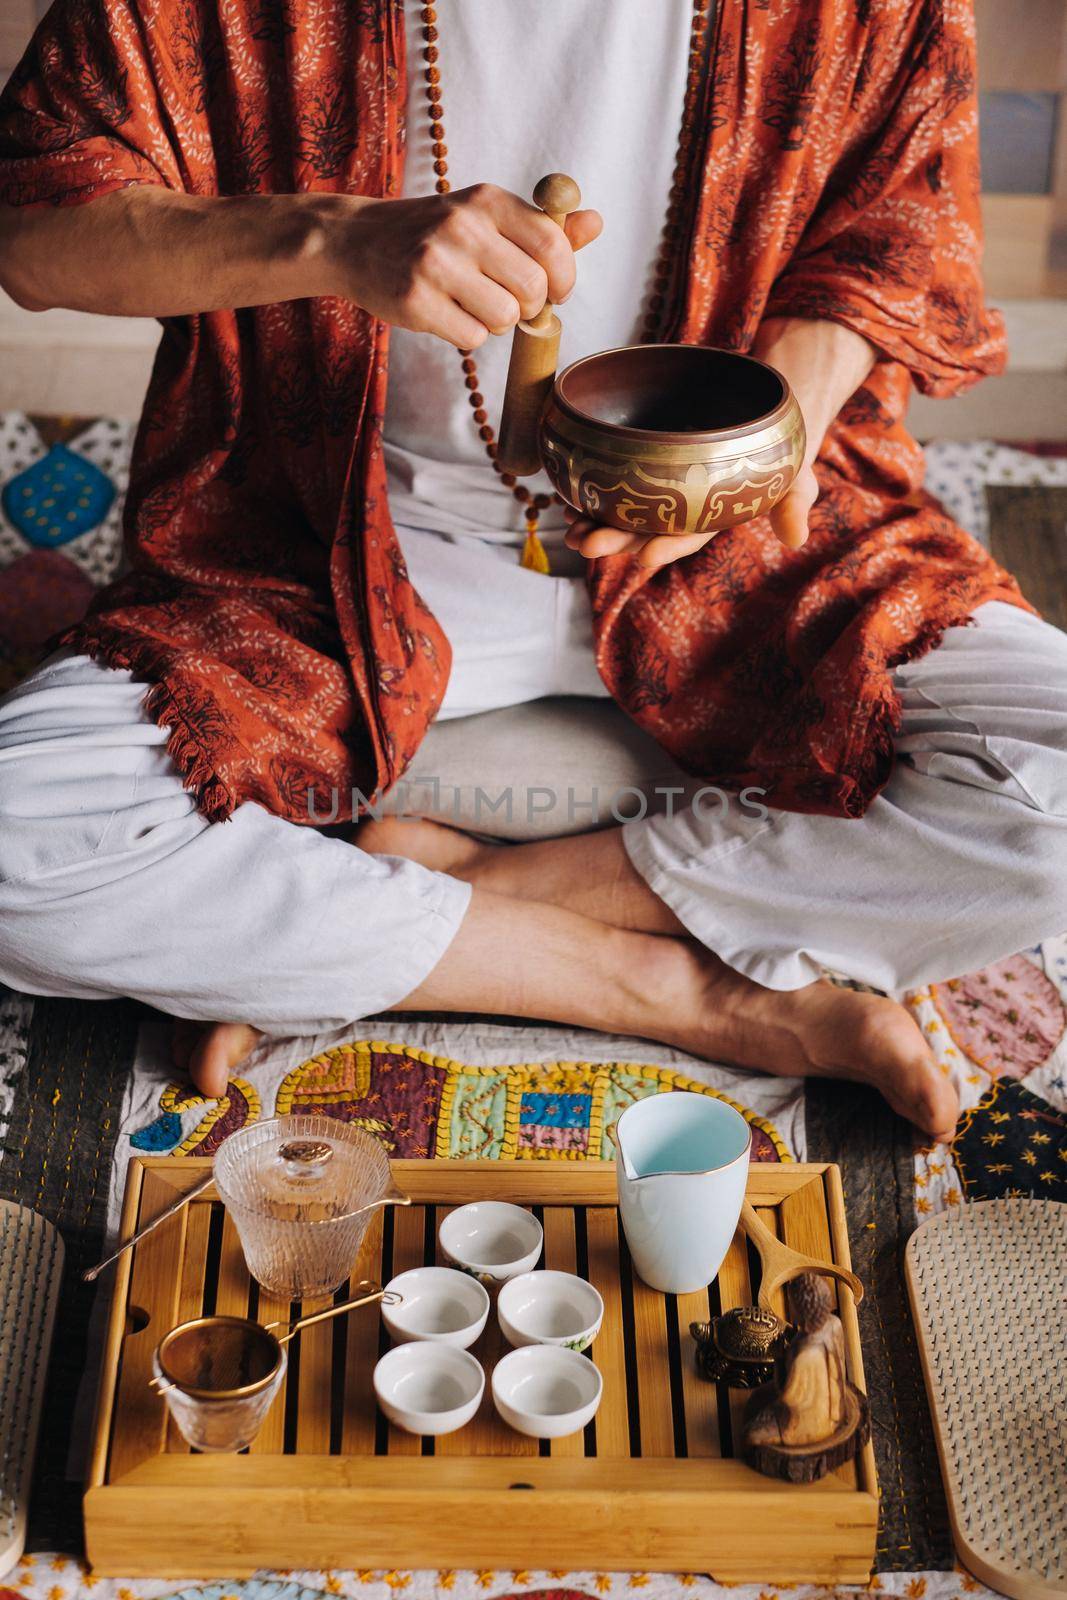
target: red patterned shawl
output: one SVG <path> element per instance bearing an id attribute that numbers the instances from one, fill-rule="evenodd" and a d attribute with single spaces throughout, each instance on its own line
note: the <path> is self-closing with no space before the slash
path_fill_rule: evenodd
<path id="1" fill-rule="evenodd" d="M 746 350 L 766 314 L 834 319 L 863 333 L 883 355 L 824 443 L 812 539 L 799 554 L 780 549 L 763 521 L 734 531 L 653 576 L 618 556 L 591 569 L 599 671 L 622 707 L 688 768 L 714 782 L 761 784 L 777 807 L 859 816 L 889 775 L 897 704 L 889 672 L 990 598 L 1022 603 L 1014 582 L 921 491 L 922 455 L 901 424 L 911 377 L 925 394 L 950 395 L 1003 364 L 1002 327 L 982 302 L 972 15 L 969 0 L 733 0 L 718 7 L 679 258 L 673 338 Z M 133 572 L 106 591 L 67 642 L 148 678 L 150 714 L 172 729 L 170 749 L 206 816 L 220 820 L 247 799 L 307 823 L 309 789 L 374 792 L 403 773 L 441 702 L 451 657 L 444 634 L 409 582 L 388 509 L 381 447 L 388 329 L 348 301 L 316 299 L 167 320 L 136 444 L 125 522 Z M 197 194 L 315 191 L 396 194 L 403 174 L 405 58 L 402 0 L 57 0 L 0 101 L 0 199 L 15 205 L 76 204 L 136 182 Z"/>

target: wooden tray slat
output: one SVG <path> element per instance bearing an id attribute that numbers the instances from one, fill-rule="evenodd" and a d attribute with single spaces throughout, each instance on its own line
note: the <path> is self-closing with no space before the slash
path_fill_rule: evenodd
<path id="1" fill-rule="evenodd" d="M 276 1398 L 267 1415 L 259 1432 L 249 1448 L 251 1452 L 258 1454 L 282 1454 L 284 1447 L 284 1439 L 288 1376 L 288 1371 Z M 264 1324 L 288 1320 L 291 1313 L 290 1302 L 259 1288 L 257 1319 Z"/>
<path id="2" fill-rule="evenodd" d="M 820 1186 L 813 1185 L 784 1198 L 777 1210 L 777 1218 L 780 1223 L 778 1234 L 788 1246 L 823 1259 L 833 1259 L 833 1250 L 824 1200 L 819 1191 Z M 834 1279 L 826 1279 L 828 1283 L 838 1303 L 838 1285 Z"/>
<path id="3" fill-rule="evenodd" d="M 393 1234 L 391 1267 L 388 1276 L 393 1277 L 424 1264 L 424 1246 L 426 1206 L 413 1204 L 410 1208 L 397 1208 L 392 1213 Z M 418 1455 L 422 1454 L 422 1444 L 419 1438 L 388 1424 L 388 1452 L 390 1456 Z"/>
<path id="4" fill-rule="evenodd" d="M 289 1346 L 290 1353 L 297 1344 L 298 1383 L 296 1449 L 301 1454 L 328 1454 L 330 1450 L 333 1368 L 334 1322 L 331 1320 L 302 1330 Z M 300 1308 L 300 1315 L 309 1315 L 328 1308 L 333 1302 L 332 1297 L 304 1301 Z"/>
<path id="5" fill-rule="evenodd" d="M 758 1289 L 752 1284 L 746 1240 L 740 1231 L 734 1237 L 718 1276 L 718 1286 L 721 1312 L 725 1312 L 735 1307 L 752 1304 Z M 736 1443 L 740 1437 L 742 1422 L 747 1396 L 744 1391 L 732 1389 L 727 1391 L 731 1435 L 729 1455 L 737 1454 Z"/>
<path id="6" fill-rule="evenodd" d="M 341 1453 L 347 1455 L 373 1454 L 375 1444 L 377 1419 L 372 1380 L 373 1369 L 378 1357 L 381 1340 L 381 1326 L 377 1315 L 361 1315 L 358 1311 L 347 1318 Z M 384 1213 L 379 1211 L 372 1216 L 349 1287 L 351 1297 L 356 1297 L 359 1283 L 363 1280 L 385 1284 L 382 1257 Z"/>
<path id="7" fill-rule="evenodd" d="M 678 1323 L 687 1457 L 692 1459 L 720 1457 L 723 1453 L 720 1435 L 718 1396 L 716 1387 L 702 1378 L 697 1371 L 695 1357 L 695 1344 L 689 1333 L 690 1324 L 695 1321 L 707 1322 L 712 1314 L 708 1290 L 676 1296 L 676 1311 Z"/>
<path id="8" fill-rule="evenodd" d="M 178 1323 L 194 1319 L 202 1314 L 205 1280 L 206 1259 L 211 1212 L 210 1204 L 193 1202 L 187 1209 L 179 1295 L 176 1317 Z M 166 1451 L 187 1454 L 191 1448 L 168 1415 L 166 1441 Z"/>
<path id="9" fill-rule="evenodd" d="M 482 1415 L 475 1419 L 476 1434 L 469 1443 L 465 1442 L 466 1430 L 460 1430 L 454 1434 L 442 1436 L 434 1441 L 434 1454 L 442 1457 L 472 1454 L 476 1438 L 481 1437 Z M 440 1266 L 449 1265 L 436 1238 L 444 1219 L 457 1207 L 451 1206 L 435 1207 L 435 1215 L 433 1264 Z M 481 1338 L 472 1348 L 472 1352 L 479 1360 L 483 1360 L 484 1348 Z M 483 1415 L 487 1404 L 491 1405 L 488 1389 L 489 1373 L 486 1373 L 487 1391 L 480 1410 Z M 490 1321 L 494 1314 L 490 1309 Z"/>
<path id="10" fill-rule="evenodd" d="M 113 1434 L 109 1467 L 111 1477 L 117 1477 L 164 1450 L 168 1424 L 166 1404 L 151 1386 L 153 1352 L 164 1332 L 178 1322 L 182 1274 L 174 1269 L 184 1253 L 188 1212 L 188 1207 L 157 1228 L 134 1253 L 126 1304 L 133 1327 L 123 1340 L 115 1409 L 124 1425 Z M 144 1173 L 138 1219 L 148 1221 L 173 1203 L 173 1191 L 151 1170 Z M 138 1329 L 136 1324 L 148 1312 L 148 1321 Z"/>
<path id="11" fill-rule="evenodd" d="M 674 1456 L 674 1432 L 670 1356 L 667 1332 L 667 1318 L 674 1315 L 674 1297 L 665 1297 L 645 1285 L 634 1272 L 632 1278 L 635 1356 L 639 1401 L 641 1458 Z"/>
<path id="12" fill-rule="evenodd" d="M 604 1393 L 595 1421 L 597 1458 L 603 1460 L 630 1458 L 630 1433 L 622 1302 L 618 1273 L 619 1260 L 617 1214 L 614 1208 L 595 1207 L 586 1211 L 589 1277 L 600 1290 L 605 1303 L 605 1313 L 600 1334 L 592 1347 L 592 1357 L 604 1379 Z"/>
<path id="13" fill-rule="evenodd" d="M 511 1350 L 501 1331 L 492 1310 L 485 1329 L 471 1351 L 481 1363 L 486 1375 L 485 1393 L 478 1412 L 470 1427 L 466 1450 L 459 1448 L 462 1442 L 460 1434 L 451 1435 L 440 1441 L 440 1445 L 449 1447 L 443 1454 L 506 1457 L 529 1457 L 539 1455 L 539 1442 L 513 1430 L 498 1416 L 491 1395 L 491 1375 L 496 1363 Z"/>
<path id="14" fill-rule="evenodd" d="M 229 1214 L 223 1212 L 221 1246 L 214 1310 L 216 1314 L 243 1317 L 249 1315 L 249 1301 L 251 1282 L 236 1226 Z"/>
<path id="15" fill-rule="evenodd" d="M 586 1433 L 543 1444 L 507 1429 L 487 1397 L 474 1423 L 452 1435 L 424 1441 L 390 1428 L 373 1405 L 372 1368 L 389 1341 L 375 1307 L 305 1331 L 290 1349 L 290 1378 L 248 1454 L 222 1458 L 192 1454 L 167 1427 L 163 1404 L 148 1387 L 153 1349 L 166 1328 L 207 1308 L 284 1322 L 291 1310 L 250 1282 L 235 1231 L 211 1192 L 135 1248 L 116 1276 L 86 1507 L 89 1558 L 100 1572 L 187 1576 L 191 1554 L 198 1576 L 242 1575 L 265 1563 L 293 1567 L 352 1564 L 389 1565 L 400 1548 L 412 1566 L 530 1567 L 550 1549 L 553 1564 L 615 1570 L 701 1570 L 733 1582 L 860 1582 L 873 1558 L 878 1505 L 870 1450 L 855 1469 L 801 1490 L 760 1478 L 733 1457 L 746 1395 L 708 1385 L 696 1372 L 689 1323 L 754 1299 L 759 1275 L 743 1235 L 735 1237 L 716 1284 L 697 1294 L 661 1297 L 633 1275 L 619 1223 L 613 1169 L 609 1164 L 395 1162 L 394 1176 L 416 1203 L 373 1218 L 349 1289 L 440 1258 L 436 1230 L 451 1207 L 499 1195 L 536 1209 L 545 1229 L 544 1265 L 589 1276 L 605 1298 L 605 1322 L 591 1352 L 606 1384 L 600 1412 Z M 848 1264 L 847 1238 L 837 1169 L 786 1165 L 752 1168 L 747 1195 L 769 1229 L 794 1247 Z M 123 1217 L 131 1230 L 201 1177 L 201 1161 L 134 1160 Z M 210 1528 L 193 1552 L 169 1537 L 176 1517 L 198 1496 L 215 1508 Z M 493 1313 L 474 1351 L 488 1373 L 507 1348 Z M 863 1382 L 855 1309 L 846 1293 L 841 1308 L 851 1374 Z"/>
<path id="16" fill-rule="evenodd" d="M 549 1206 L 543 1210 L 543 1223 L 545 1238 L 545 1266 L 552 1270 L 574 1273 L 578 1272 L 575 1212 L 571 1207 Z M 580 1432 L 550 1441 L 550 1454 L 553 1458 L 578 1457 L 585 1455 L 585 1434 Z"/>

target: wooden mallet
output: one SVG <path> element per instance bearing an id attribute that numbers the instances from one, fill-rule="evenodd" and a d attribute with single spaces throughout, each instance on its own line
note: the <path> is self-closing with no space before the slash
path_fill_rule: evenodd
<path id="1" fill-rule="evenodd" d="M 540 416 L 556 375 L 561 324 L 548 300 L 535 316 L 515 326 L 498 439 L 497 461 L 503 470 L 519 476 L 535 474 L 542 466 L 537 435 Z M 533 190 L 533 201 L 561 228 L 567 216 L 581 206 L 581 192 L 572 178 L 558 172 L 543 177 Z"/>

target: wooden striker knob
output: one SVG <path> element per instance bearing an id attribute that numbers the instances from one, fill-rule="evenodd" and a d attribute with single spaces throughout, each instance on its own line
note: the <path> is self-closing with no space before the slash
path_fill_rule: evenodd
<path id="1" fill-rule="evenodd" d="M 561 173 L 551 173 L 542 178 L 535 187 L 532 198 L 535 204 L 559 225 L 563 226 L 564 218 L 581 206 L 581 193 L 577 184 L 571 177 Z"/>
<path id="2" fill-rule="evenodd" d="M 533 200 L 552 221 L 562 228 L 568 215 L 581 206 L 581 192 L 576 182 L 564 173 L 552 173 L 540 179 L 533 192 Z M 538 329 L 543 329 L 551 325 L 553 313 L 551 304 L 547 299 L 545 305 L 529 321 L 529 326 Z"/>

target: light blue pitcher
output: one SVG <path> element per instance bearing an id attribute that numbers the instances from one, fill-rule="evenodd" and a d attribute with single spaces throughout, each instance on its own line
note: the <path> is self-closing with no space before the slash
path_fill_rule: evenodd
<path id="1" fill-rule="evenodd" d="M 636 1271 L 649 1286 L 666 1293 L 684 1293 L 704 1288 L 716 1277 L 738 1225 L 747 1179 L 752 1133 L 745 1119 L 727 1103 L 706 1095 L 684 1091 L 652 1095 L 631 1104 L 614 1125 L 619 1206 L 626 1239 Z"/>

